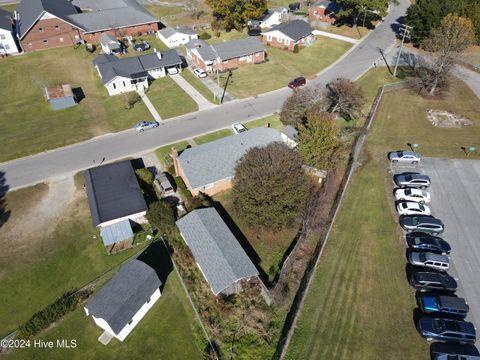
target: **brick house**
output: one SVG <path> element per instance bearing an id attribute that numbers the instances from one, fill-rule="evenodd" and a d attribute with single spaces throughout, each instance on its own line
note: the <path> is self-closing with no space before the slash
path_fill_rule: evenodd
<path id="1" fill-rule="evenodd" d="M 67 0 L 22 0 L 17 7 L 16 24 L 17 34 L 24 52 L 75 44 L 82 42 L 99 42 L 101 35 L 105 33 L 118 37 L 148 33 L 158 30 L 158 20 L 134 0 L 111 0 L 107 2 L 96 2 L 92 0 L 75 0 L 71 2 Z"/>
<path id="2" fill-rule="evenodd" d="M 309 20 L 314 21 L 318 21 L 330 23 L 334 23 L 336 19 L 335 14 L 338 10 L 338 6 L 335 1 L 329 0 L 319 0 L 309 7 L 308 12 L 308 16 Z"/>
<path id="3" fill-rule="evenodd" d="M 262 32 L 262 42 L 266 45 L 282 49 L 286 49 L 290 51 L 294 51 L 295 45 L 301 46 L 310 46 L 315 39 L 313 33 L 313 29 L 307 22 L 300 20 L 295 20 L 277 25 L 266 31 Z"/>
<path id="4" fill-rule="evenodd" d="M 274 142 L 284 142 L 279 131 L 271 128 L 256 128 L 247 131 L 184 150 L 179 155 L 173 147 L 171 154 L 176 174 L 182 178 L 188 190 L 195 196 L 201 192 L 210 195 L 226 190 L 232 187 L 232 181 L 236 164 L 239 159 L 250 149 L 256 147 L 263 147 Z"/>
<path id="5" fill-rule="evenodd" d="M 244 65 L 260 63 L 265 60 L 265 49 L 262 43 L 257 38 L 247 38 L 210 45 L 203 41 L 193 40 L 186 44 L 187 48 L 187 54 L 196 66 L 208 72 L 213 72 L 217 70 L 222 71 L 237 68 Z"/>

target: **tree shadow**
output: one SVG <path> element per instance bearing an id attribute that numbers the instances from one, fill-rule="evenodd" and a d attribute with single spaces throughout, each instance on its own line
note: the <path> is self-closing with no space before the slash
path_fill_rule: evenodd
<path id="1" fill-rule="evenodd" d="M 1 171 L 0 172 L 0 228 L 7 222 L 10 216 L 10 211 L 6 209 L 6 194 L 9 189 L 9 187 L 6 183 L 5 172 Z"/>
<path id="2" fill-rule="evenodd" d="M 404 16 L 400 16 L 402 17 L 397 18 L 395 22 L 393 22 L 390 26 L 391 28 L 395 33 L 397 37 L 397 38 L 401 38 L 402 34 L 402 28 L 406 23 L 406 17 Z"/>
<path id="3" fill-rule="evenodd" d="M 155 241 L 150 245 L 138 256 L 137 260 L 142 261 L 153 269 L 154 269 L 161 282 L 160 291 L 163 292 L 168 276 L 172 272 L 173 268 L 173 264 L 170 257 L 169 253 L 163 241 Z"/>

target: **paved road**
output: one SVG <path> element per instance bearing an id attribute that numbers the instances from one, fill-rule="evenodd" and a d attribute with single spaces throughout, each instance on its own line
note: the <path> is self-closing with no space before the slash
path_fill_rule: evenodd
<path id="1" fill-rule="evenodd" d="M 5 172 L 6 184 L 11 190 L 41 182 L 53 177 L 65 176 L 90 167 L 99 163 L 104 157 L 106 163 L 130 156 L 136 156 L 150 151 L 161 146 L 218 129 L 227 127 L 233 123 L 263 117 L 279 111 L 284 100 L 292 92 L 287 87 L 252 98 L 233 101 L 218 107 L 185 115 L 163 123 L 156 129 L 139 134 L 130 130 L 93 139 L 89 141 L 71 146 L 0 164 L 0 171 Z M 404 15 L 409 4 L 409 0 L 400 0 L 400 5 L 393 6 L 389 14 L 385 19 L 366 39 L 339 61 L 322 73 L 312 82 L 316 84 L 324 84 L 339 77 L 355 79 L 365 73 L 380 56 L 381 51 L 386 51 L 394 45 L 395 35 L 391 27 L 396 22 L 398 18 Z"/>
<path id="2" fill-rule="evenodd" d="M 451 244 L 452 250 L 451 260 L 454 266 L 449 272 L 453 276 L 459 279 L 459 288 L 457 295 L 465 297 L 470 306 L 470 313 L 468 317 L 476 326 L 480 326 L 480 230 L 480 161 L 423 158 L 422 172 L 429 175 L 432 181 L 432 185 L 429 190 L 432 196 L 431 206 L 433 215 L 441 219 L 445 225 L 445 231 L 441 236 Z"/>

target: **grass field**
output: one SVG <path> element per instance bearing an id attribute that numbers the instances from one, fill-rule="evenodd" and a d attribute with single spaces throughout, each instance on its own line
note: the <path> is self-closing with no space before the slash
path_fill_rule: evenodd
<path id="1" fill-rule="evenodd" d="M 162 295 L 152 308 L 123 342 L 114 339 L 106 346 L 102 345 L 97 339 L 103 331 L 96 325 L 91 317 L 86 317 L 82 307 L 68 315 L 53 327 L 40 334 L 36 339 L 49 340 L 65 339 L 69 341 L 75 339 L 78 347 L 74 349 L 67 349 L 55 348 L 46 350 L 32 348 L 14 351 L 5 359 L 70 359 L 74 360 L 93 359 L 103 360 L 112 359 L 170 359 L 174 353 L 174 359 L 202 359 L 201 352 L 196 343 L 192 331 L 195 320 L 192 309 L 176 274 L 172 271 L 167 280 Z"/>
<path id="2" fill-rule="evenodd" d="M 199 145 L 216 140 L 229 136 L 230 136 L 234 134 L 232 130 L 230 129 L 222 129 L 202 136 L 196 137 L 193 139 L 197 145 Z"/>
<path id="3" fill-rule="evenodd" d="M 184 69 L 181 74 L 182 77 L 186 80 L 204 97 L 209 101 L 213 103 L 218 103 L 218 101 L 214 98 L 214 94 L 205 86 L 201 80 L 188 69 Z"/>
<path id="4" fill-rule="evenodd" d="M 180 141 L 180 142 L 169 145 L 167 145 L 156 150 L 155 153 L 157 157 L 162 164 L 167 167 L 171 165 L 172 163 L 171 157 L 169 155 L 172 147 L 175 147 L 177 150 L 179 152 L 185 149 L 190 145 L 187 141 Z"/>
<path id="5" fill-rule="evenodd" d="M 149 88 L 147 95 L 150 100 L 155 107 L 162 118 L 165 119 L 185 114 L 186 113 L 193 112 L 198 110 L 198 106 L 194 100 L 169 77 L 160 78 L 154 81 Z"/>
<path id="6" fill-rule="evenodd" d="M 266 124 L 264 123 L 269 123 L 271 128 L 277 129 L 278 130 L 282 130 L 284 126 L 281 122 L 280 119 L 279 115 L 275 114 L 264 118 L 259 119 L 246 122 L 243 124 L 249 129 L 258 127 L 262 127 Z"/>
<path id="7" fill-rule="evenodd" d="M 227 91 L 238 98 L 243 98 L 256 95 L 286 86 L 293 78 L 300 76 L 311 77 L 332 63 L 351 47 L 351 44 L 345 42 L 323 37 L 317 37 L 313 45 L 302 49 L 296 54 L 292 52 L 280 49 L 269 47 L 266 48 L 268 61 L 264 64 L 248 65 L 240 67 L 233 71 L 233 75 L 229 81 Z M 224 84 L 227 78 L 227 74 L 221 74 L 221 81 Z"/>

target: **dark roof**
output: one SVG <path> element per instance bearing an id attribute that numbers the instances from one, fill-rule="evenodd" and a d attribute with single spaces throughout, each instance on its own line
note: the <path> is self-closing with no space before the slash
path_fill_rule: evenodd
<path id="1" fill-rule="evenodd" d="M 283 128 L 282 133 L 286 135 L 289 138 L 293 140 L 296 140 L 298 136 L 298 131 L 292 126 L 291 125 L 287 125 L 287 126 Z"/>
<path id="2" fill-rule="evenodd" d="M 89 169 L 84 172 L 85 183 L 93 224 L 95 226 L 105 222 L 141 212 L 146 211 L 147 207 L 140 187 L 130 161 L 123 161 Z"/>
<path id="3" fill-rule="evenodd" d="M 87 303 L 86 307 L 89 313 L 97 318 L 102 318 L 107 322 L 116 335 L 119 333 L 145 303 L 149 300 L 153 293 L 161 286 L 161 282 L 154 269 L 143 262 L 136 259 L 133 259 L 123 266 L 115 276 Z"/>
<path id="4" fill-rule="evenodd" d="M 191 39 L 185 44 L 183 45 L 188 49 L 190 49 L 204 47 L 208 47 L 209 45 L 207 42 L 201 39 Z"/>
<path id="5" fill-rule="evenodd" d="M 104 46 L 106 46 L 112 49 L 115 49 L 120 48 L 120 42 L 113 36 L 107 33 L 102 33 L 101 37 L 100 38 L 100 43 Z"/>
<path id="6" fill-rule="evenodd" d="M 312 33 L 313 29 L 308 23 L 302 20 L 293 20 L 293 21 L 282 23 L 275 26 L 264 32 L 267 33 L 275 31 L 279 31 L 295 41 L 297 41 L 304 37 L 305 37 Z"/>
<path id="7" fill-rule="evenodd" d="M 218 294 L 240 279 L 252 277 L 258 275 L 258 271 L 233 234 L 218 213 L 214 208 L 195 209 L 176 222 L 177 225 L 183 237 L 193 254 L 197 263 L 215 295 Z"/>
<path id="8" fill-rule="evenodd" d="M 11 13 L 0 8 L 0 28 L 3 29 L 7 30 L 12 31 L 12 15 Z"/>
<path id="9" fill-rule="evenodd" d="M 256 38 L 249 37 L 249 38 L 234 40 L 213 45 L 214 51 L 217 53 L 221 60 L 226 60 L 239 57 L 248 55 L 259 52 L 263 52 L 265 49 L 264 45 Z"/>
<path id="10" fill-rule="evenodd" d="M 153 53 L 132 57 L 128 57 L 120 59 L 112 55 L 108 55 L 102 54 L 93 60 L 93 64 L 98 67 L 100 73 L 102 78 L 102 82 L 106 84 L 116 77 L 120 76 L 132 79 L 142 77 L 146 77 L 148 71 L 159 68 L 163 68 L 182 64 L 182 60 L 176 51 L 172 49 L 164 52 Z M 158 57 L 160 53 L 161 58 Z"/>
<path id="11" fill-rule="evenodd" d="M 76 9 L 68 0 L 22 0 L 17 7 L 17 11 L 19 15 L 20 20 L 18 24 L 18 34 L 22 39 L 30 29 L 43 14 L 47 12 L 67 22 L 72 23 L 72 21 L 68 19 L 69 16 L 77 13 Z"/>

